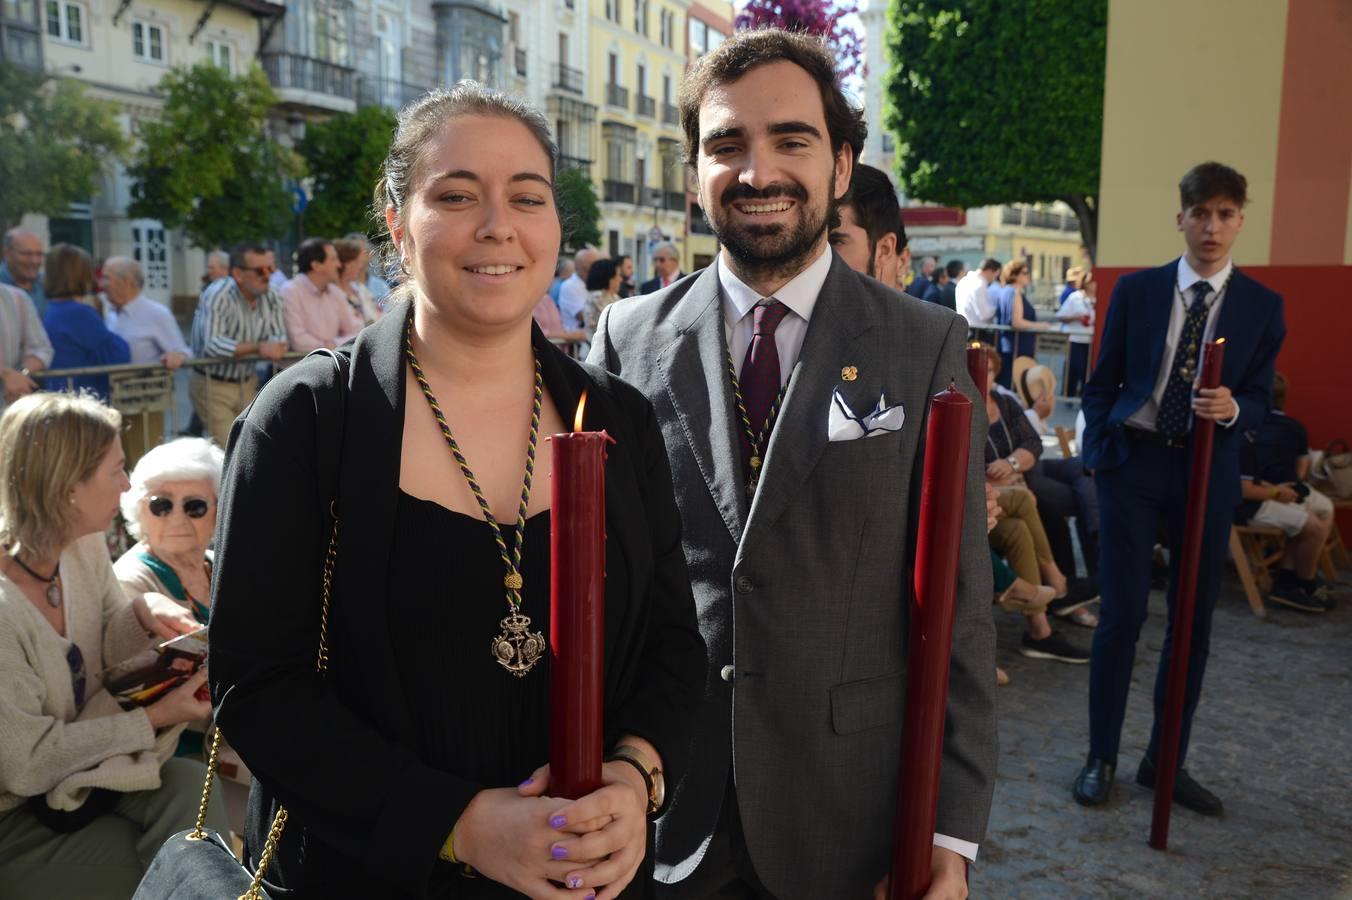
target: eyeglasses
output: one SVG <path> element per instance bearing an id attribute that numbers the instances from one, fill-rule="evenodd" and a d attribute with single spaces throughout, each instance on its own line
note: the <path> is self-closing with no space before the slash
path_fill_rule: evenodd
<path id="1" fill-rule="evenodd" d="M 172 498 L 153 496 L 148 499 L 148 510 L 154 517 L 161 518 L 168 516 L 175 509 L 175 502 Z M 194 519 L 199 519 L 205 516 L 210 508 L 207 500 L 200 498 L 187 498 L 182 501 L 182 510 L 187 517 Z"/>
<path id="2" fill-rule="evenodd" d="M 236 267 L 243 271 L 252 272 L 261 276 L 265 277 L 269 276 L 276 271 L 275 267 L 270 265 L 264 265 L 253 267 L 242 266 Z"/>

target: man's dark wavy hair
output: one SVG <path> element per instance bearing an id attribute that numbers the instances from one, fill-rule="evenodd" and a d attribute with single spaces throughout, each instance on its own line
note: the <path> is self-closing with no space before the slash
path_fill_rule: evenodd
<path id="1" fill-rule="evenodd" d="M 1242 209 L 1247 203 L 1247 179 L 1236 170 L 1219 162 L 1209 161 L 1197 165 L 1185 174 L 1179 184 L 1181 209 L 1185 211 L 1199 204 L 1217 197 L 1227 197 Z"/>
<path id="2" fill-rule="evenodd" d="M 694 168 L 698 156 L 699 140 L 699 108 L 710 89 L 734 82 L 758 66 L 786 60 L 805 70 L 817 83 L 820 91 L 828 133 L 833 153 L 838 154 L 846 143 L 852 147 L 854 160 L 858 161 L 867 135 L 867 127 L 862 109 L 852 105 L 839 87 L 834 58 L 821 39 L 802 33 L 770 28 L 762 28 L 737 33 L 695 63 L 683 82 L 678 99 L 680 121 L 685 137 L 684 155 L 686 164 Z"/>

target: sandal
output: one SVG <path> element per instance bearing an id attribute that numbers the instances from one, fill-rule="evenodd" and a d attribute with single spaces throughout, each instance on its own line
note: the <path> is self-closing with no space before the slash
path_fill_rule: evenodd
<path id="1" fill-rule="evenodd" d="M 1071 623 L 1087 628 L 1094 628 L 1099 624 L 1099 620 L 1096 615 L 1085 608 L 1081 607 L 1072 611 L 1067 617 Z"/>
<path id="2" fill-rule="evenodd" d="M 997 603 L 1004 612 L 1014 612 L 1035 613 L 1044 611 L 1055 596 L 1054 588 L 1047 586 L 1037 586 L 1034 597 L 1021 597 L 1014 594 L 1015 586 L 1011 586 L 997 598 Z"/>

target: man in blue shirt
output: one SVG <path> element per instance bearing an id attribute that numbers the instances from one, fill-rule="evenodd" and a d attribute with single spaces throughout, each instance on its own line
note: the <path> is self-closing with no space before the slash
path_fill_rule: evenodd
<path id="1" fill-rule="evenodd" d="M 3 261 L 0 265 L 0 283 L 20 288 L 32 299 L 39 316 L 45 314 L 46 302 L 41 273 L 43 250 L 41 240 L 33 232 L 15 227 L 6 232 L 3 239 Z"/>

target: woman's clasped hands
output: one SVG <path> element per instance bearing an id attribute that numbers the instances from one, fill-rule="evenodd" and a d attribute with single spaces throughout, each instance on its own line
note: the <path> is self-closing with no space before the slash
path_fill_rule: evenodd
<path id="1" fill-rule="evenodd" d="M 474 797 L 454 828 L 454 848 L 456 857 L 485 876 L 538 900 L 557 898 L 590 898 L 612 900 L 629 885 L 644 858 L 647 838 L 647 788 L 640 774 L 629 763 L 611 763 L 603 764 L 602 788 L 577 800 L 548 797 L 549 767 L 543 766 L 517 788 L 483 790 Z"/>

